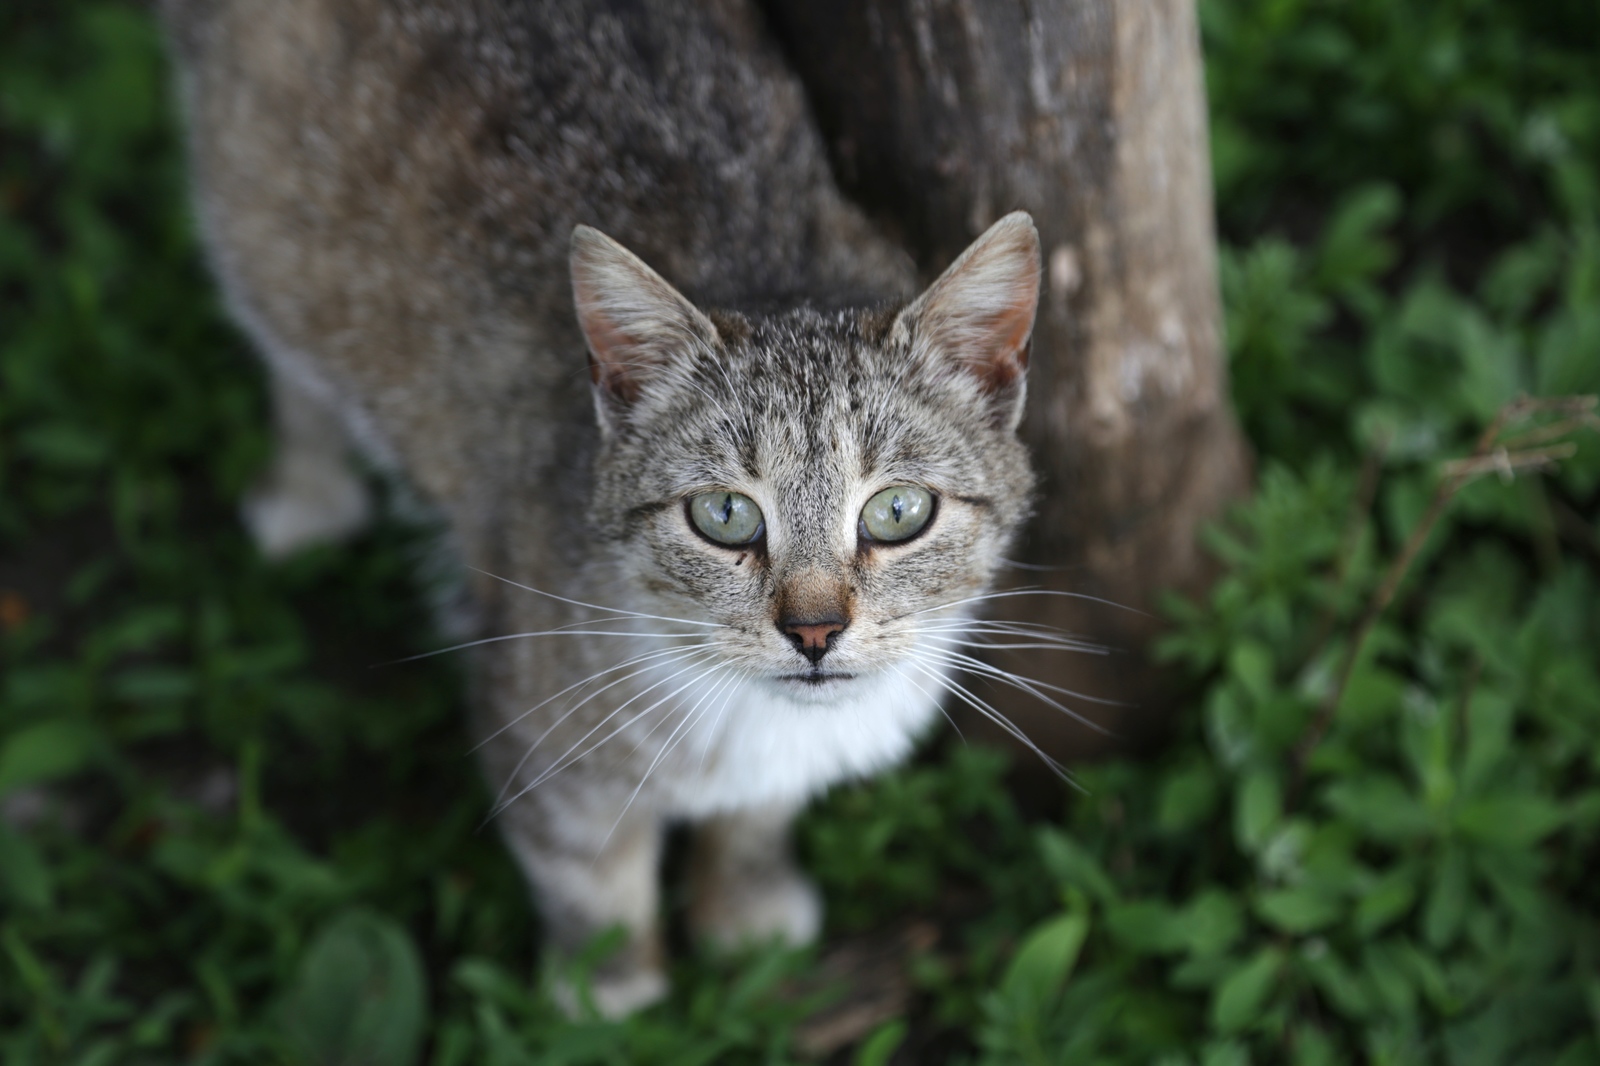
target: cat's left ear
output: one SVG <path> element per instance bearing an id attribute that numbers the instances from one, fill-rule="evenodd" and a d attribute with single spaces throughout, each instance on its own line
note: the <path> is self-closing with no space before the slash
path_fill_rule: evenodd
<path id="1" fill-rule="evenodd" d="M 1013 429 L 1021 419 L 1030 341 L 1038 305 L 1041 263 L 1040 240 L 1030 215 L 1020 210 L 1003 217 L 972 243 L 940 277 L 896 318 L 895 333 L 904 330 L 907 343 L 926 358 L 947 360 L 977 379 L 982 390 L 994 403 L 995 415 L 1009 429 Z"/>
<path id="2" fill-rule="evenodd" d="M 578 224 L 571 237 L 570 265 L 577 316 L 588 346 L 602 422 L 625 413 L 652 378 L 664 373 L 673 358 L 695 348 L 717 345 L 718 333 L 709 319 L 650 267 L 619 243 L 592 227 Z"/>

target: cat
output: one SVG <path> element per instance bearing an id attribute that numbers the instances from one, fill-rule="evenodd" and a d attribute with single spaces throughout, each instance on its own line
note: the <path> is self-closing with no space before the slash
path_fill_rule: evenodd
<path id="1" fill-rule="evenodd" d="M 244 511 L 269 555 L 356 532 L 373 510 L 348 448 L 399 474 L 445 522 L 448 550 L 462 565 L 472 617 L 472 708 L 502 833 L 532 888 L 548 947 L 562 957 L 619 925 L 623 944 L 593 976 L 593 1005 L 611 1017 L 643 1007 L 667 992 L 657 911 L 663 825 L 693 822 L 690 924 L 698 939 L 722 948 L 771 937 L 802 944 L 819 934 L 822 906 L 789 851 L 790 820 L 819 790 L 901 760 L 938 714 L 974 614 L 1029 506 L 1033 475 L 1017 433 L 1041 269 L 1038 236 L 1025 213 L 1001 217 L 919 296 L 910 260 L 837 191 L 800 88 L 749 5 L 735 0 L 686 5 L 654 0 L 164 0 L 186 115 L 198 218 L 230 308 L 265 357 L 274 401 L 278 456 Z"/>

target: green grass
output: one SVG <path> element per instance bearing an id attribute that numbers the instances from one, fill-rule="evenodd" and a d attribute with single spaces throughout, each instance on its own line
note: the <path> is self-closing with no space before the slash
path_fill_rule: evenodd
<path id="1" fill-rule="evenodd" d="M 1203 0 L 1235 403 L 1262 457 L 1259 493 L 1208 538 L 1226 571 L 1206 603 L 1177 605 L 1166 653 L 1195 679 L 1193 706 L 1152 759 L 1090 766 L 1053 818 L 1027 820 L 1004 792 L 1000 757 L 943 739 L 910 769 L 830 796 L 801 827 L 807 860 L 827 891 L 833 939 L 922 922 L 907 1012 L 833 1057 L 840 1062 L 1577 1064 L 1600 1060 L 1600 653 L 1600 445 L 1576 423 L 1548 441 L 1515 438 L 1564 416 L 1540 413 L 1502 433 L 1509 456 L 1570 440 L 1554 470 L 1472 479 L 1403 568 L 1395 564 L 1456 460 L 1514 396 L 1600 392 L 1600 10 L 1584 0 L 1515 4 L 1460 0 Z M 671 1001 L 624 1024 L 565 1021 L 548 1005 L 521 881 L 482 822 L 487 806 L 461 727 L 459 679 L 439 661 L 370 670 L 430 644 L 421 595 L 409 574 L 424 534 L 395 527 L 273 567 L 259 561 L 235 521 L 237 500 L 266 457 L 263 391 L 246 346 L 226 322 L 196 251 L 159 40 L 147 11 L 132 2 L 16 0 L 0 10 L 0 804 L 0 1058 L 9 1063 L 655 1063 L 796 1061 L 803 1019 L 835 992 L 806 952 L 715 964 L 679 952 Z M 1361 620 L 1391 570 L 1397 595 L 1368 627 Z"/>

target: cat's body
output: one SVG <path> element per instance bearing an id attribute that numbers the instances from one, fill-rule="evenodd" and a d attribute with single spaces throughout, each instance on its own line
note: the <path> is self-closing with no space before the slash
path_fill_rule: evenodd
<path id="1" fill-rule="evenodd" d="M 557 633 L 484 643 L 472 652 L 489 779 L 508 801 L 501 825 L 535 887 L 553 944 L 570 949 L 615 922 L 634 934 L 595 990 L 603 1010 L 624 1011 L 662 991 L 655 921 L 658 842 L 665 819 L 702 822 L 695 924 L 710 939 L 815 934 L 818 904 L 786 857 L 785 833 L 791 813 L 829 782 L 873 771 L 902 756 L 931 717 L 950 662 L 927 645 L 928 620 L 952 626 L 990 579 L 1026 507 L 1030 475 L 1014 431 L 1037 284 L 1037 237 L 1021 215 L 1002 223 L 910 311 L 894 311 L 913 289 L 910 263 L 837 194 L 798 87 L 745 4 L 515 3 L 497 0 L 169 0 L 167 15 L 182 67 L 202 221 L 231 303 L 272 367 L 282 451 L 250 518 L 262 546 L 275 551 L 356 528 L 367 512 L 360 482 L 339 461 L 341 432 L 402 473 L 447 521 L 452 551 L 467 565 L 474 624 L 483 635 Z M 860 524 L 876 493 L 900 485 L 926 488 L 926 533 L 879 543 Z M 706 494 L 759 509 L 759 537 L 734 545 L 710 537 L 691 509 Z M 662 271 L 695 305 L 611 241 L 576 224 L 596 225 Z"/>

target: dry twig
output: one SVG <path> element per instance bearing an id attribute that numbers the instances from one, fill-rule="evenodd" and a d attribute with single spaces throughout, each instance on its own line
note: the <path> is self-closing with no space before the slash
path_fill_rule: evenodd
<path id="1" fill-rule="evenodd" d="M 1497 474 L 1509 480 L 1520 471 L 1547 469 L 1577 450 L 1571 441 L 1531 448 L 1581 428 L 1600 429 L 1600 420 L 1595 413 L 1600 398 L 1591 395 L 1548 398 L 1521 397 L 1506 404 L 1481 435 L 1471 456 L 1442 465 L 1440 482 L 1424 514 L 1387 570 L 1362 613 L 1336 678 L 1294 750 L 1290 804 L 1298 794 L 1308 760 L 1329 729 L 1369 635 L 1388 606 L 1451 500 L 1466 485 L 1485 474 Z M 1546 414 L 1562 416 L 1555 422 L 1540 426 L 1515 437 L 1501 439 L 1507 429 L 1532 417 Z"/>

